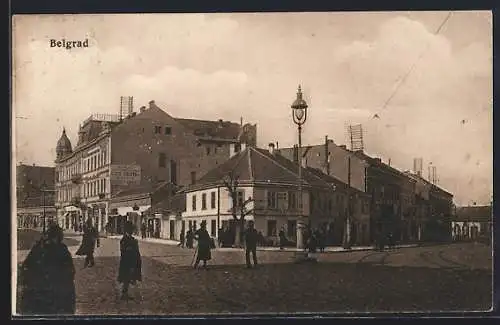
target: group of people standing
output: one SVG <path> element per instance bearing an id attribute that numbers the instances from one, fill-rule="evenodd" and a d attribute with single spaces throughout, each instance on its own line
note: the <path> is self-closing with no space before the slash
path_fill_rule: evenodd
<path id="1" fill-rule="evenodd" d="M 75 268 L 72 256 L 68 248 L 63 242 L 64 237 L 63 230 L 56 224 L 50 224 L 47 230 L 35 244 L 24 261 L 19 267 L 20 307 L 21 313 L 25 315 L 69 315 L 75 313 L 76 294 L 75 289 Z M 130 285 L 142 280 L 141 265 L 141 257 L 138 242 L 133 236 L 135 226 L 128 221 L 125 225 L 125 233 L 120 241 L 120 249 L 121 253 L 117 281 L 122 284 L 122 299 L 129 299 L 128 290 Z M 100 246 L 99 234 L 89 218 L 83 228 L 82 242 L 75 255 L 85 256 L 83 268 L 95 266 L 94 254 L 95 248 Z"/>
<path id="2" fill-rule="evenodd" d="M 203 268 L 207 269 L 207 261 L 212 260 L 211 249 L 215 249 L 215 240 L 210 235 L 206 228 L 206 221 L 202 221 L 198 230 L 194 231 L 190 228 L 185 234 L 183 228 L 181 231 L 180 238 L 180 242 L 178 246 L 182 247 L 193 248 L 194 240 L 198 243 L 193 258 L 194 262 L 193 266 L 196 270 L 201 262 L 203 262 Z M 260 241 L 261 234 L 255 229 L 253 221 L 248 222 L 248 228 L 243 232 L 245 240 L 245 255 L 247 268 L 253 267 L 250 258 L 252 255 L 253 264 L 257 266 L 257 260 L 256 251 L 257 245 Z"/>

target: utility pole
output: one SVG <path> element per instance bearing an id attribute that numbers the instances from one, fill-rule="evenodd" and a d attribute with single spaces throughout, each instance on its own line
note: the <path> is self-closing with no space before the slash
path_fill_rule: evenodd
<path id="1" fill-rule="evenodd" d="M 351 227 L 351 205 L 352 201 L 351 196 L 351 157 L 349 153 L 348 160 L 348 174 L 347 201 L 347 213 L 345 225 L 344 238 L 344 245 L 343 245 L 345 249 L 350 249 L 351 247 L 351 233 L 350 235 Z"/>

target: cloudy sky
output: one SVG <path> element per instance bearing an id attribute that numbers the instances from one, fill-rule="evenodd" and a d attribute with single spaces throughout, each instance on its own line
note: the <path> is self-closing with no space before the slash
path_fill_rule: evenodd
<path id="1" fill-rule="evenodd" d="M 75 143 L 78 124 L 92 113 L 118 113 L 120 95 L 134 96 L 136 108 L 146 104 L 152 99 L 172 116 L 215 120 L 220 119 L 258 123 L 258 145 L 264 146 L 271 141 L 279 141 L 280 147 L 294 145 L 297 131 L 291 121 L 291 105 L 300 82 L 310 107 L 303 138 L 305 144 L 318 144 L 327 135 L 340 145 L 346 142 L 346 124 L 363 124 L 366 151 L 401 169 L 411 169 L 414 156 L 423 158 L 425 175 L 429 161 L 437 167 L 439 185 L 454 193 L 457 204 L 488 203 L 492 194 L 492 133 L 492 17 L 490 12 L 444 12 L 225 14 L 177 14 L 16 16 L 13 20 L 13 105 L 16 127 L 16 156 L 18 162 L 53 165 L 56 144 L 64 125 L 71 140 Z M 89 48 L 70 50 L 50 47 L 50 39 L 89 40 Z"/>

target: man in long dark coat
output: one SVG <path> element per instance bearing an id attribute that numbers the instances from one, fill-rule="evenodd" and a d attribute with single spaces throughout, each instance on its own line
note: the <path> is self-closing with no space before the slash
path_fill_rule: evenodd
<path id="1" fill-rule="evenodd" d="M 93 267 L 95 263 L 94 258 L 94 253 L 95 247 L 100 245 L 99 234 L 96 228 L 92 224 L 92 220 L 88 218 L 86 225 L 84 226 L 81 246 L 79 248 L 76 253 L 76 255 L 85 256 L 84 268 L 89 267 Z"/>
<path id="2" fill-rule="evenodd" d="M 252 254 L 254 266 L 257 266 L 257 260 L 256 253 L 257 243 L 259 238 L 259 234 L 255 228 L 254 227 L 254 223 L 255 222 L 251 221 L 248 223 L 248 227 L 244 234 L 245 236 L 245 253 L 247 269 L 252 267 L 250 258 L 250 254 Z"/>
<path id="3" fill-rule="evenodd" d="M 190 227 L 186 234 L 186 247 L 189 248 L 193 248 L 193 245 L 194 235 L 191 227 Z"/>
<path id="4" fill-rule="evenodd" d="M 122 299 L 130 299 L 128 293 L 129 285 L 142 280 L 142 262 L 137 239 L 135 239 L 132 235 L 134 231 L 134 224 L 128 220 L 125 225 L 124 234 L 120 242 L 120 249 L 121 255 L 119 267 L 118 282 L 122 283 Z"/>
<path id="5" fill-rule="evenodd" d="M 21 301 L 21 313 L 25 315 L 70 315 L 75 313 L 75 290 L 74 279 L 75 273 L 72 256 L 67 247 L 62 241 L 64 236 L 62 230 L 59 226 L 53 225 L 47 231 L 46 236 L 37 242 L 24 262 L 21 271 L 22 281 L 23 287 Z"/>
<path id="6" fill-rule="evenodd" d="M 205 269 L 207 265 L 207 261 L 211 259 L 211 249 L 212 239 L 209 234 L 206 228 L 206 222 L 207 221 L 203 220 L 200 225 L 200 229 L 195 232 L 194 237 L 198 242 L 196 257 L 196 260 L 193 268 L 197 268 L 200 261 L 203 261 L 203 266 Z"/>

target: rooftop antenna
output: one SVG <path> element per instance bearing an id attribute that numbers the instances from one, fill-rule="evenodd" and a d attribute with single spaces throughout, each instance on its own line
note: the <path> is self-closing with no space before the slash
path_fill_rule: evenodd
<path id="1" fill-rule="evenodd" d="M 363 131 L 362 125 L 361 124 L 358 124 L 354 125 L 349 125 L 348 127 L 348 131 L 351 149 L 353 151 L 364 150 Z"/>
<path id="2" fill-rule="evenodd" d="M 131 96 L 121 96 L 120 99 L 120 110 L 119 112 L 120 120 L 123 120 L 125 117 L 130 116 L 133 110 L 133 97 Z"/>
<path id="3" fill-rule="evenodd" d="M 418 176 L 422 176 L 423 159 L 421 158 L 414 158 L 413 163 L 413 170 Z"/>

